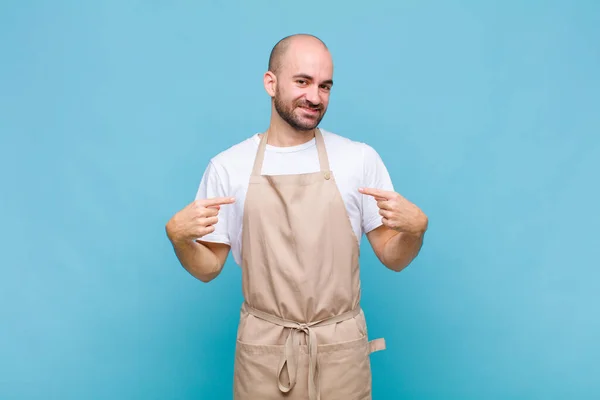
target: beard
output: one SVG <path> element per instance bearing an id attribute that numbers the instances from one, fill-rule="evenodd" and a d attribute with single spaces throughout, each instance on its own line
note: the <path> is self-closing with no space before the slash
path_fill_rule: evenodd
<path id="1" fill-rule="evenodd" d="M 293 128 L 300 131 L 309 131 L 315 129 L 319 124 L 324 116 L 323 106 L 321 105 L 316 106 L 306 101 L 298 101 L 287 104 L 282 101 L 278 93 L 275 94 L 274 101 L 274 106 L 276 111 L 283 120 L 285 121 Z M 307 118 L 302 118 L 295 114 L 296 108 L 300 108 L 302 107 L 319 111 L 318 115 L 312 118 L 306 117 Z"/>

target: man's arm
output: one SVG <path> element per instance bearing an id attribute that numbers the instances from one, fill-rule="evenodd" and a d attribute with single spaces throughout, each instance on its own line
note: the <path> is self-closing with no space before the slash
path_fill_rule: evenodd
<path id="1" fill-rule="evenodd" d="M 424 233 L 418 234 L 412 234 L 404 232 L 399 232 L 383 225 L 366 234 L 377 258 L 388 268 L 394 271 L 399 272 L 408 266 L 416 257 L 420 251 L 423 243 Z"/>
<path id="2" fill-rule="evenodd" d="M 428 218 L 419 208 L 396 192 L 367 188 L 358 189 L 362 194 L 373 196 L 377 201 L 383 225 L 367 233 L 367 237 L 376 255 L 385 266 L 394 271 L 400 271 L 407 267 L 417 256 L 423 244 L 423 238 L 428 226 Z"/>
<path id="3" fill-rule="evenodd" d="M 167 235 L 181 264 L 191 275 L 204 282 L 210 282 L 221 272 L 231 247 L 226 244 L 203 241 L 197 239 L 215 231 L 215 226 L 219 220 L 218 216 L 221 206 L 233 203 L 236 199 L 221 197 L 202 200 L 196 200 L 174 215 L 168 222 L 165 227 Z"/>
<path id="4" fill-rule="evenodd" d="M 175 253 L 181 264 L 191 275 L 203 282 L 207 283 L 213 280 L 220 274 L 228 256 L 231 246 L 220 243 L 200 242 L 194 241 L 186 241 L 182 242 L 172 241 L 172 243 Z"/>

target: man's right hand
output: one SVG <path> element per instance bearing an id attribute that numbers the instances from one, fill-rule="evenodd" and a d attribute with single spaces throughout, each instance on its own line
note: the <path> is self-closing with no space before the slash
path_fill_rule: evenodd
<path id="1" fill-rule="evenodd" d="M 174 243 L 179 243 L 191 241 L 199 239 L 215 230 L 215 225 L 218 221 L 218 215 L 221 205 L 230 204 L 234 203 L 236 199 L 229 197 L 220 197 L 194 201 L 178 212 L 170 219 L 166 225 L 167 236 Z"/>

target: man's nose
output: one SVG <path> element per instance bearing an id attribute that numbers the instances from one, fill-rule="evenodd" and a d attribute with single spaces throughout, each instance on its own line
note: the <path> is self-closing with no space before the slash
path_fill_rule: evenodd
<path id="1" fill-rule="evenodd" d="M 306 98 L 313 106 L 317 106 L 321 104 L 321 101 L 320 94 L 318 86 L 314 85 L 308 89 L 308 90 L 306 94 Z"/>

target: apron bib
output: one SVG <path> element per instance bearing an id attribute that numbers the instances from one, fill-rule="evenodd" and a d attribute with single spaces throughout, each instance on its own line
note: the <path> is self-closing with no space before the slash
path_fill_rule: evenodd
<path id="1" fill-rule="evenodd" d="M 369 341 L 364 313 L 360 307 L 359 242 L 354 233 L 341 195 L 330 167 L 322 134 L 317 128 L 315 135 L 320 167 L 320 172 L 302 174 L 269 176 L 261 174 L 268 132 L 261 137 L 244 205 L 242 240 L 242 288 L 245 301 L 241 309 L 237 337 L 234 373 L 234 400 L 268 400 L 283 399 L 294 400 L 371 399 L 371 378 L 370 353 L 386 348 L 384 339 Z"/>

